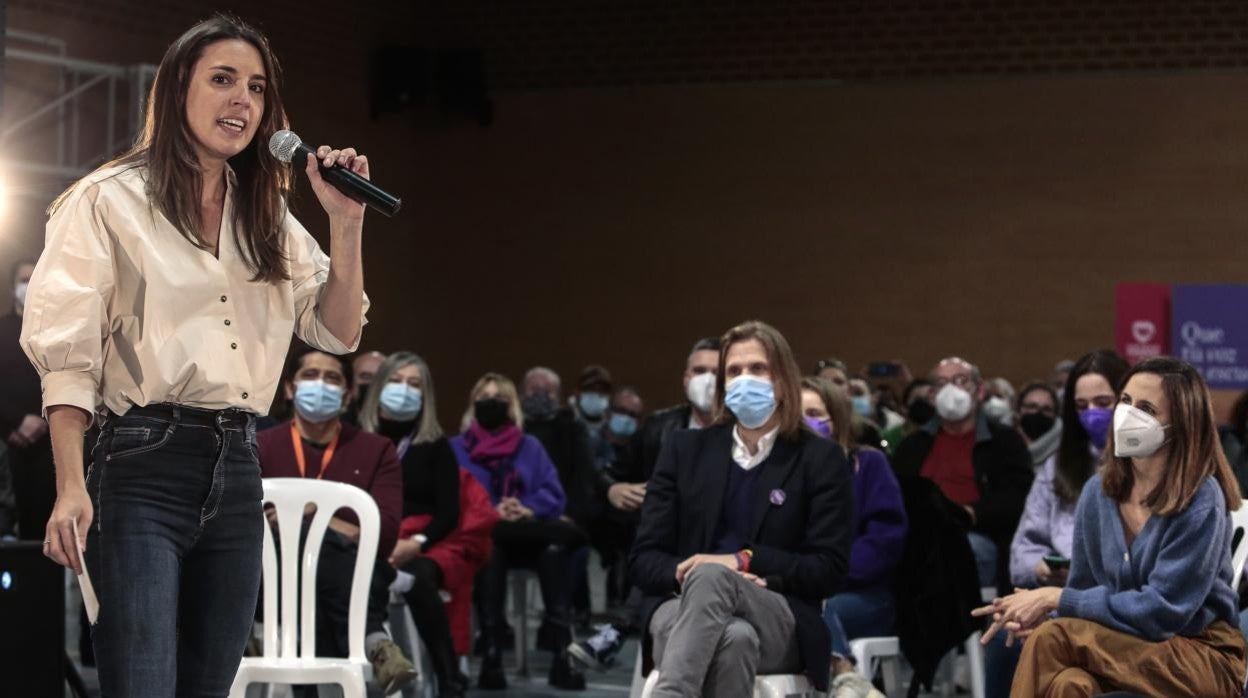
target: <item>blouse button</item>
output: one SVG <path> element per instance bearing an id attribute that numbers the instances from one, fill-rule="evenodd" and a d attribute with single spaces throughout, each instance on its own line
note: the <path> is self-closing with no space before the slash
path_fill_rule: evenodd
<path id="1" fill-rule="evenodd" d="M 220 301 L 224 303 L 225 302 L 227 302 L 227 297 L 226 295 L 222 295 L 220 298 Z"/>
<path id="2" fill-rule="evenodd" d="M 244 399 L 248 399 L 249 397 L 249 393 L 245 392 L 242 393 L 242 398 Z"/>
<path id="3" fill-rule="evenodd" d="M 231 349 L 236 350 L 237 348 L 237 343 L 231 343 Z"/>
<path id="4" fill-rule="evenodd" d="M 228 319 L 227 318 L 224 322 L 224 323 L 226 326 L 230 326 L 231 325 L 231 321 Z"/>

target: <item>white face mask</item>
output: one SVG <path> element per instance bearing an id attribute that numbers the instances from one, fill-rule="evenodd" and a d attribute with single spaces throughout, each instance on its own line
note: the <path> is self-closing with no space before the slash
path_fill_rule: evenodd
<path id="1" fill-rule="evenodd" d="M 699 411 L 708 412 L 713 408 L 714 404 L 717 375 L 711 371 L 693 376 L 689 381 L 686 393 L 688 399 Z"/>
<path id="2" fill-rule="evenodd" d="M 937 394 L 935 404 L 937 412 L 942 419 L 948 422 L 959 422 L 969 416 L 974 406 L 974 399 L 968 391 L 949 382 Z"/>
<path id="3" fill-rule="evenodd" d="M 1149 457 L 1156 453 L 1166 442 L 1165 430 L 1169 428 L 1160 424 L 1156 418 L 1131 405 L 1119 404 L 1115 409 L 1113 422 L 1115 456 L 1123 458 Z"/>
<path id="4" fill-rule="evenodd" d="M 999 396 L 994 396 L 983 403 L 983 410 L 986 416 L 990 419 L 1007 426 L 1011 425 L 1013 420 L 1013 414 L 1009 403 L 1003 398 Z"/>
<path id="5" fill-rule="evenodd" d="M 15 287 L 14 296 L 16 304 L 19 309 L 24 309 L 24 305 L 28 289 L 28 282 L 18 282 Z"/>

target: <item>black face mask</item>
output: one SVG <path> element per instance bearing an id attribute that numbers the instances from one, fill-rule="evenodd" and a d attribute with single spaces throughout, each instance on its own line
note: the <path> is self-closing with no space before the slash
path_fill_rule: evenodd
<path id="1" fill-rule="evenodd" d="M 527 417 L 536 421 L 543 421 L 553 416 L 556 410 L 556 402 L 546 393 L 532 393 L 523 397 L 521 401 L 521 407 L 524 413 Z"/>
<path id="2" fill-rule="evenodd" d="M 1054 417 L 1037 412 L 1024 415 L 1019 418 L 1020 426 L 1023 432 L 1030 440 L 1034 441 L 1050 431 L 1053 427 L 1056 421 Z"/>
<path id="3" fill-rule="evenodd" d="M 488 431 L 494 431 L 509 421 L 509 403 L 504 400 L 493 398 L 479 399 L 474 404 L 474 420 L 482 427 Z"/>
<path id="4" fill-rule="evenodd" d="M 936 410 L 934 405 L 930 402 L 924 399 L 915 399 L 908 407 L 908 416 L 912 423 L 917 426 L 921 426 L 932 420 L 936 415 Z"/>

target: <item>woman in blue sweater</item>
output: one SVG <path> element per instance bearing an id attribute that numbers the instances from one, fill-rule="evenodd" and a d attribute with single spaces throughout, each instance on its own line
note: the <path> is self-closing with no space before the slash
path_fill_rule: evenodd
<path id="1" fill-rule="evenodd" d="M 852 424 L 853 410 L 847 391 L 824 378 L 809 377 L 802 380 L 802 408 L 806 426 L 822 436 L 841 443 L 851 458 L 855 504 L 854 534 L 845 589 L 826 601 L 823 616 L 832 637 L 833 695 L 841 695 L 840 676 L 854 676 L 848 642 L 859 637 L 893 636 L 896 610 L 894 587 L 896 571 L 904 549 L 908 523 L 899 485 L 886 456 L 879 450 L 855 445 Z M 868 682 L 862 689 L 864 695 L 871 689 Z"/>
<path id="2" fill-rule="evenodd" d="M 1236 596 L 1232 587 L 1230 510 L 1240 507 L 1240 491 L 1219 445 L 1208 389 L 1198 372 L 1185 362 L 1165 357 L 1141 362 L 1126 375 L 1113 416 L 1113 452 L 1108 451 L 1099 472 L 1084 487 L 1077 506 L 1071 569 L 1067 586 L 1017 592 L 975 612 L 994 617 L 984 641 L 1003 628 L 1012 640 L 1027 638 L 1010 695 L 1015 696 L 1087 696 L 1114 690 L 1164 696 L 1241 696 L 1245 672 L 1245 642 L 1236 625 Z"/>

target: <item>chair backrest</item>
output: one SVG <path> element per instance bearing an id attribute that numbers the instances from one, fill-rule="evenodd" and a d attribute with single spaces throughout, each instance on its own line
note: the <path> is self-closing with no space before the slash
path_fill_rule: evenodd
<path id="1" fill-rule="evenodd" d="M 359 662 L 366 661 L 364 650 L 365 620 L 370 581 L 375 562 L 380 532 L 380 519 L 377 504 L 367 492 L 349 484 L 299 478 L 269 478 L 263 480 L 265 503 L 275 506 L 281 554 L 281 576 L 280 618 L 278 604 L 278 562 L 272 527 L 266 524 L 263 546 L 264 635 L 262 652 L 266 658 L 276 658 L 289 659 L 315 657 L 316 575 L 320 549 L 331 518 L 338 509 L 352 509 L 358 518 L 360 532 L 349 605 L 348 626 L 349 660 Z M 310 503 L 316 506 L 302 551 L 299 544 L 304 518 L 305 506 Z M 302 579 L 301 594 L 295 590 Z M 301 641 L 296 642 L 296 632 L 300 632 Z"/>
<path id="2" fill-rule="evenodd" d="M 1233 577 L 1232 584 L 1232 589 L 1237 591 L 1245 563 L 1248 563 L 1248 545 L 1244 539 L 1248 536 L 1248 500 L 1244 500 L 1239 509 L 1231 513 L 1233 531 L 1231 544 Z"/>

